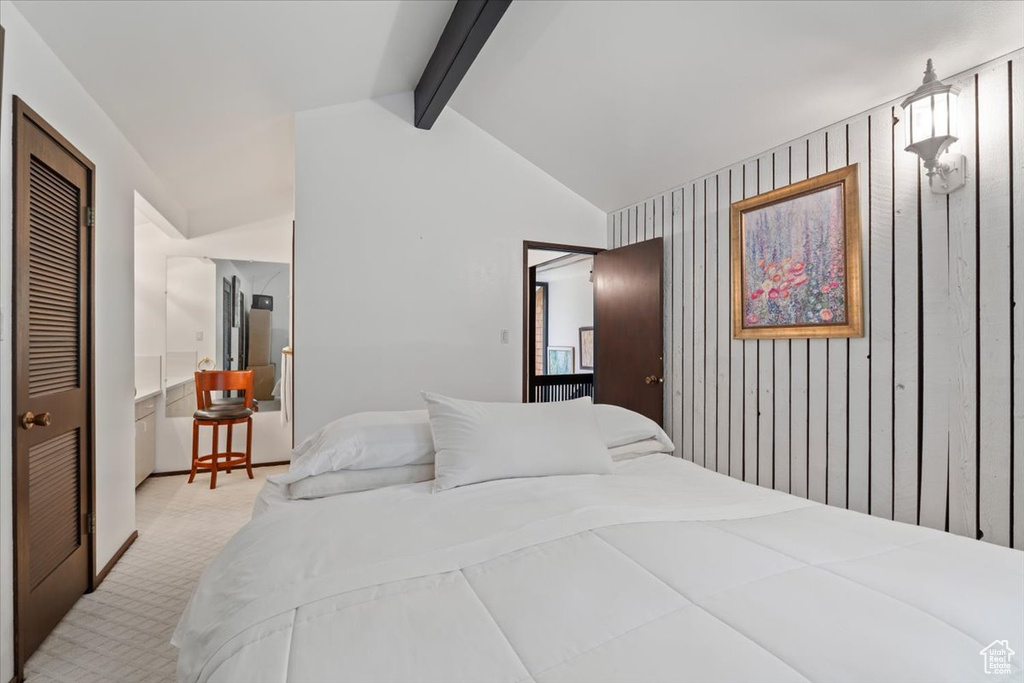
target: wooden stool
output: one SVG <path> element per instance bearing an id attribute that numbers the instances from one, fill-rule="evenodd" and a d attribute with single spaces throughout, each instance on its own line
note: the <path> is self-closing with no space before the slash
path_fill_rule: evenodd
<path id="1" fill-rule="evenodd" d="M 254 371 L 203 371 L 195 373 L 197 409 L 194 414 L 192 463 L 188 483 L 192 483 L 198 469 L 207 469 L 211 472 L 210 488 L 215 489 L 218 470 L 226 470 L 229 474 L 232 468 L 244 466 L 250 479 L 254 477 L 251 466 L 252 416 L 254 410 L 253 391 Z M 199 430 L 200 426 L 211 426 L 213 430 L 212 453 L 199 455 Z M 246 446 L 244 452 L 232 450 L 233 426 L 246 423 Z M 245 396 L 239 398 L 213 399 L 211 393 L 215 391 L 228 391 L 241 390 Z M 226 452 L 219 452 L 219 431 L 221 426 L 227 426 Z"/>

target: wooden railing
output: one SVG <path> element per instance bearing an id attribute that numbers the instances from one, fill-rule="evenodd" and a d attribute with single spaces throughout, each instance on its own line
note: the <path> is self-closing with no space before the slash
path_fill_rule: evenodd
<path id="1" fill-rule="evenodd" d="M 594 397 L 594 375 L 590 373 L 555 375 L 544 375 L 536 376 L 532 379 L 533 385 L 532 402 L 551 402 L 569 400 L 586 396 Z"/>

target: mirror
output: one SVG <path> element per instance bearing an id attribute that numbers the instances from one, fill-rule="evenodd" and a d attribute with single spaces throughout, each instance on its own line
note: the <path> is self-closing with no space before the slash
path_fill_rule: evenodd
<path id="1" fill-rule="evenodd" d="M 289 345 L 290 309 L 290 269 L 287 263 L 279 263 L 177 256 L 167 260 L 167 322 L 166 417 L 191 417 L 196 409 L 194 373 L 197 369 L 236 370 L 249 369 L 254 371 L 254 397 L 258 402 L 258 412 L 279 411 L 281 403 L 281 359 L 284 348 Z"/>

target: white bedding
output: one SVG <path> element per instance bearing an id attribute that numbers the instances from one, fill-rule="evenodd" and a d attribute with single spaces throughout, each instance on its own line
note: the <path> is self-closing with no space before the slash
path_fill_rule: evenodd
<path id="1" fill-rule="evenodd" d="M 1007 640 L 1019 653 L 1024 645 L 1024 553 L 817 504 L 731 479 L 658 453 L 615 464 L 615 473 L 495 481 L 432 494 L 429 482 L 273 506 L 242 529 L 208 567 L 175 633 L 181 681 L 664 681 L 701 680 L 944 681 L 1021 679 L 1018 658 L 1009 677 L 985 675 L 980 650 L 994 640 Z"/>

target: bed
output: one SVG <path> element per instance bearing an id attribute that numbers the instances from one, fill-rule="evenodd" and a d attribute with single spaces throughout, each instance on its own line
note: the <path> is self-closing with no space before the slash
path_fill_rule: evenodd
<path id="1" fill-rule="evenodd" d="M 616 461 L 610 473 L 503 479 L 454 488 L 438 495 L 429 481 L 293 502 L 267 491 L 256 514 L 207 568 L 175 633 L 181 681 L 836 681 L 985 681 L 1022 679 L 1019 657 L 988 674 L 985 648 L 999 640 L 1007 649 L 1024 647 L 1024 553 L 820 504 L 745 483 L 659 452 Z"/>

